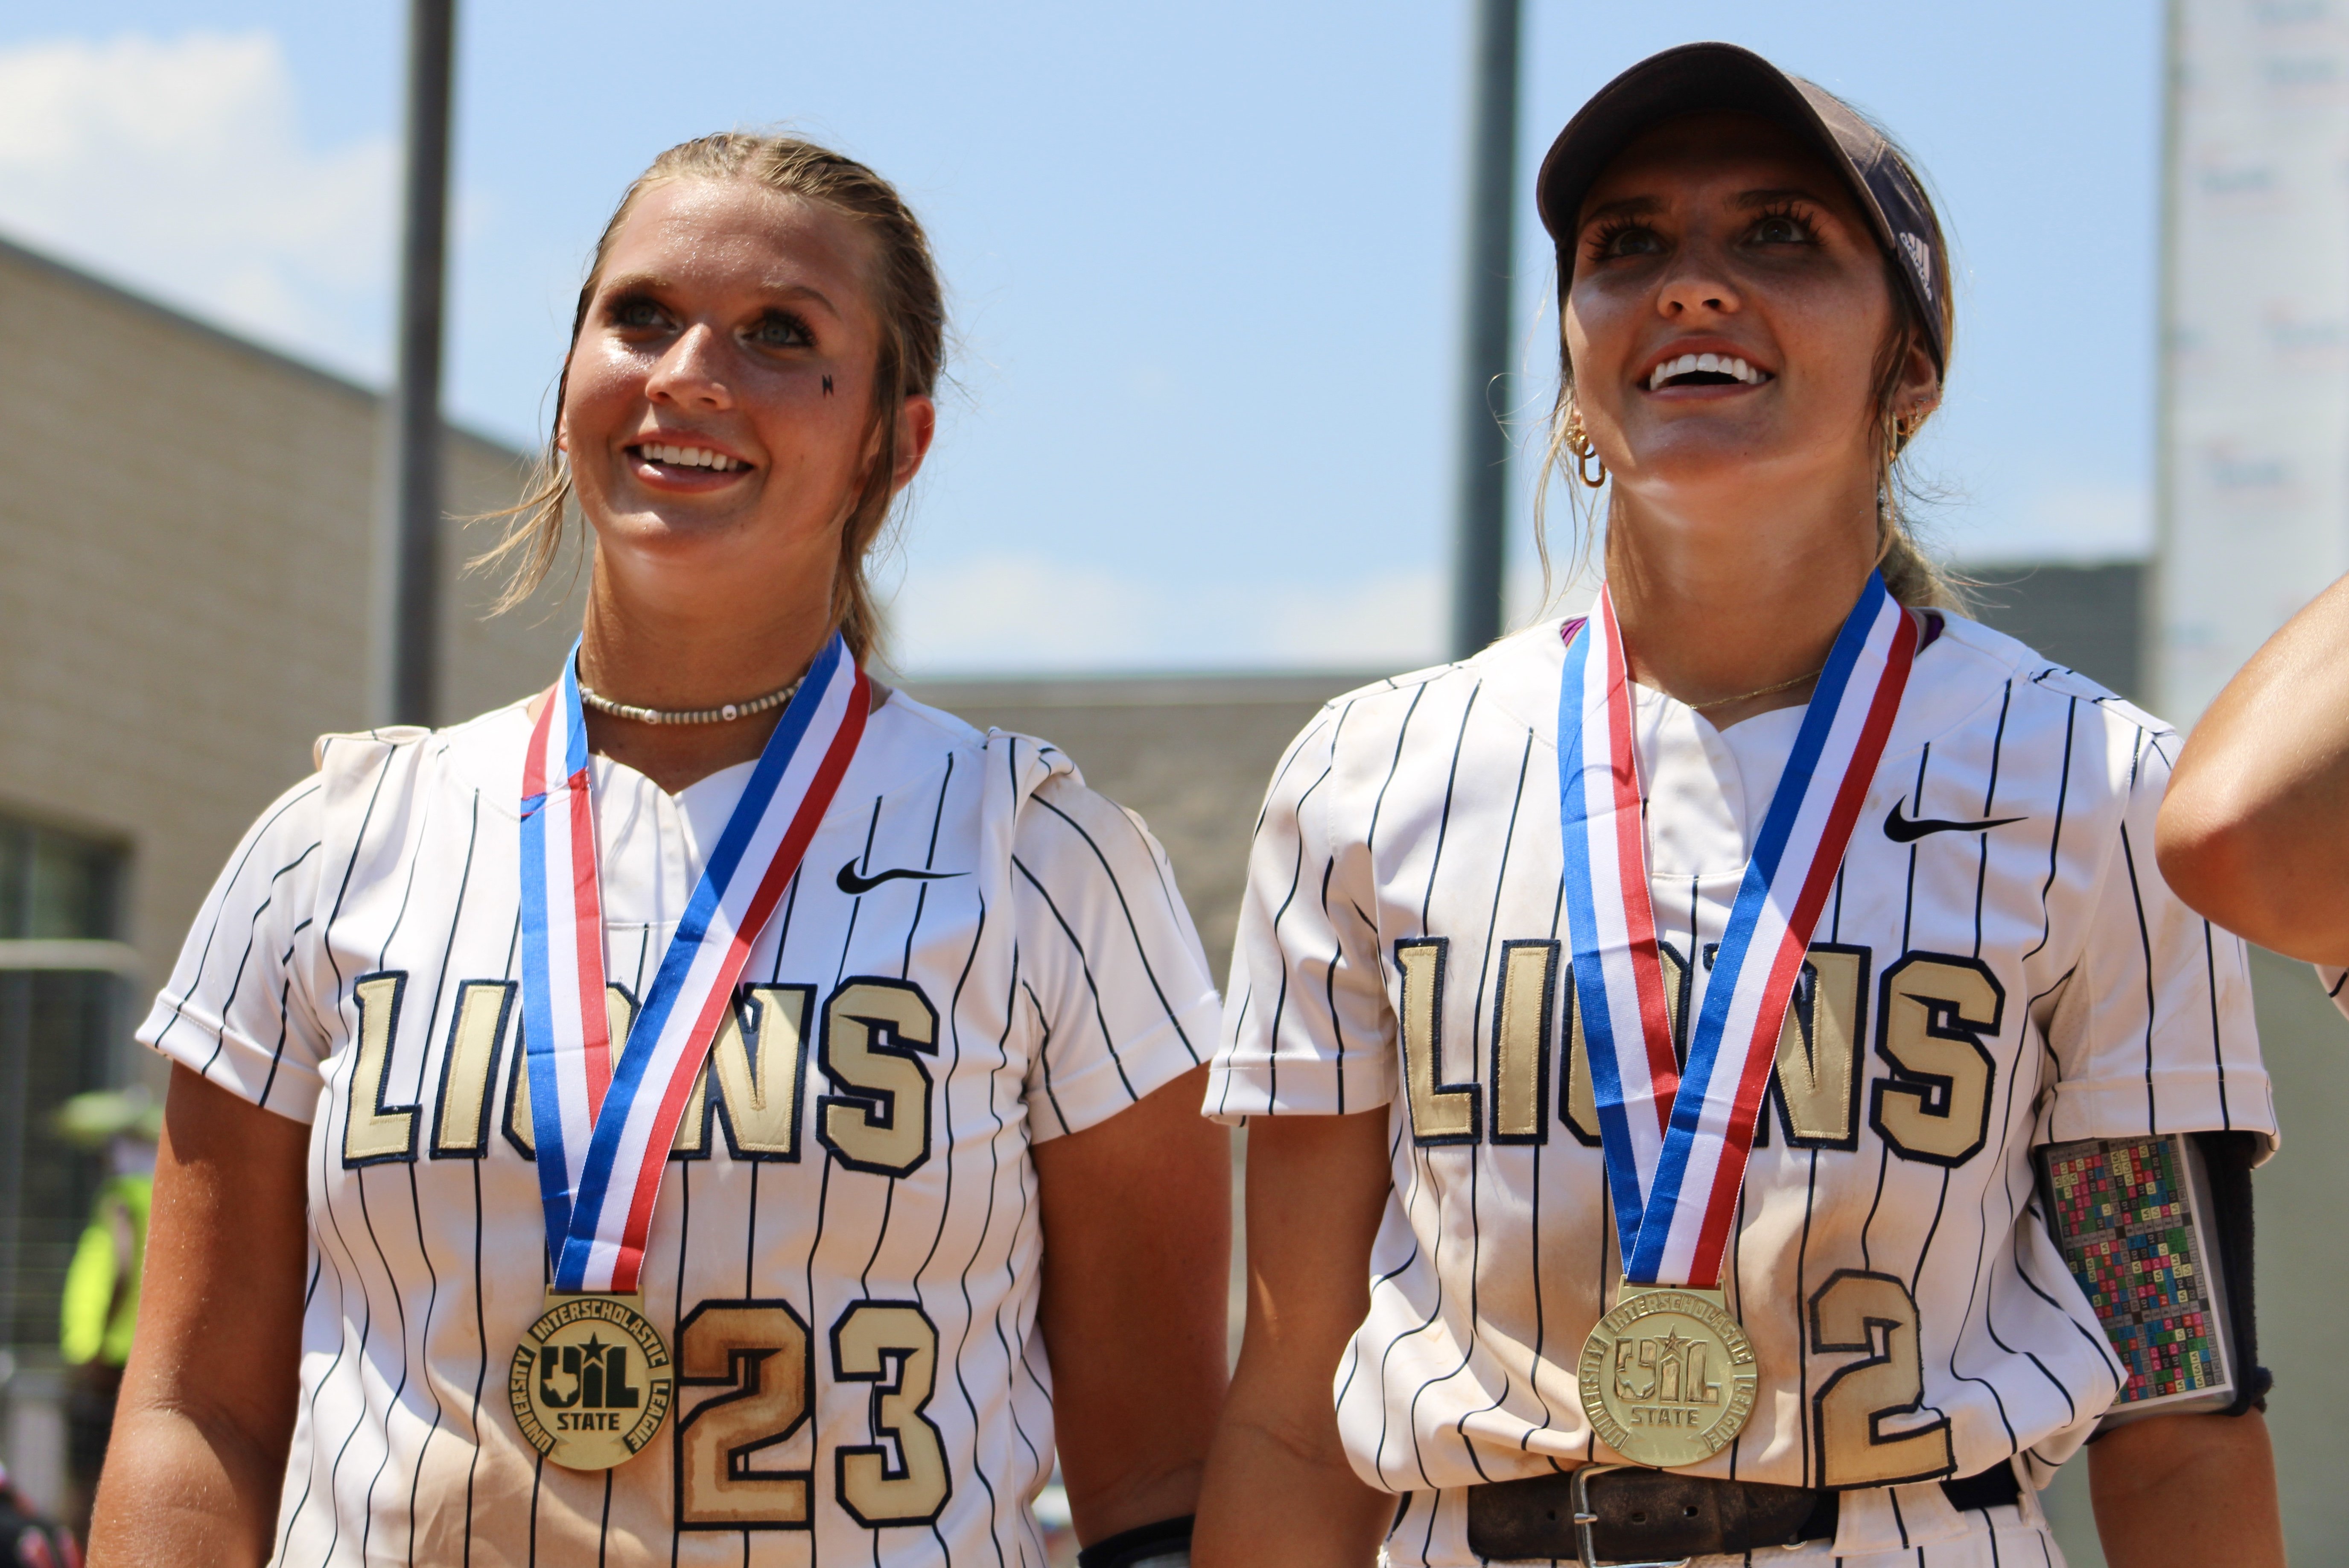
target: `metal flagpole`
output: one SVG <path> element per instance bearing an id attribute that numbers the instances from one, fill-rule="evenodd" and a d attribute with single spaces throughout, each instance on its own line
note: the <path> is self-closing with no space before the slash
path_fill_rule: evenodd
<path id="1" fill-rule="evenodd" d="M 2167 567 L 2175 547 L 2176 477 L 2174 461 L 2178 324 L 2179 146 L 2186 83 L 2183 0 L 2167 0 L 2164 15 L 2161 161 L 2157 271 L 2156 369 L 2153 496 L 2154 500 L 2154 548 L 2140 582 L 2138 632 L 2138 692 L 2127 694 L 2168 713 L 2175 705 L 2164 638 Z"/>
<path id="2" fill-rule="evenodd" d="M 379 528 L 378 643 L 373 705 L 381 722 L 429 725 L 436 717 L 441 563 L 442 477 L 440 397 L 454 0 L 410 0 L 404 198 L 395 382 L 386 405 L 384 507 Z"/>
<path id="3" fill-rule="evenodd" d="M 1471 54 L 1471 123 L 1458 437 L 1451 649 L 1454 658 L 1471 656 L 1496 639 L 1502 628 L 1509 436 L 1503 423 L 1510 335 L 1521 0 L 1473 0 L 1475 24 Z"/>

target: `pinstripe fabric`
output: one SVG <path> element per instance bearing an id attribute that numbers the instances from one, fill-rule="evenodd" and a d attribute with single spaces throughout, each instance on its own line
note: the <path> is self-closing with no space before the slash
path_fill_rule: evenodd
<path id="1" fill-rule="evenodd" d="M 671 1158 L 643 1272 L 649 1314 L 678 1346 L 678 1323 L 705 1300 L 780 1303 L 808 1324 L 813 1397 L 804 1420 L 748 1465 L 810 1473 L 812 1528 L 674 1528 L 677 1415 L 644 1453 L 605 1478 L 543 1466 L 512 1427 L 504 1378 L 515 1342 L 542 1308 L 544 1239 L 515 1071 L 521 1008 L 499 1003 L 518 963 L 513 791 L 528 727 L 517 707 L 449 731 L 329 739 L 319 774 L 273 805 L 230 861 L 140 1038 L 250 1100 L 313 1127 L 309 1177 L 313 1256 L 296 1430 L 282 1501 L 279 1563 L 1042 1563 L 1027 1503 L 1051 1463 L 1050 1383 L 1035 1323 L 1040 1238 L 1030 1144 L 1096 1124 L 1206 1058 L 1216 1029 L 1214 989 L 1163 854 L 1137 819 L 1086 789 L 1066 757 L 1022 735 L 985 734 L 896 694 L 874 716 L 839 794 L 743 973 L 746 986 L 802 988 L 809 1000 L 791 1136 L 732 1105 L 714 1068 L 696 1148 Z M 609 981 L 640 999 L 749 763 L 670 796 L 600 759 L 595 781 Z M 945 1451 L 949 1490 L 934 1520 L 866 1527 L 842 1505 L 841 1453 L 895 1441 L 874 1431 L 876 1383 L 835 1377 L 831 1332 L 862 1302 L 914 1303 L 939 1345 L 926 1418 Z M 855 1096 L 822 1023 L 826 998 L 861 981 L 916 988 L 937 1019 L 928 1048 L 897 1047 L 926 1075 L 926 1117 Z M 896 1175 L 828 1147 L 826 1110 L 853 1123 L 927 1124 L 926 1141 Z M 396 998 L 378 1056 L 367 1047 L 373 1002 Z M 729 1390 L 681 1386 L 679 1416 Z M 762 1101 L 790 1085 L 759 1080 Z"/>
<path id="2" fill-rule="evenodd" d="M 2320 982 L 2337 1009 L 2349 1016 L 2349 969 L 2321 965 L 2315 965 Z"/>
<path id="3" fill-rule="evenodd" d="M 2115 1389 L 2110 1354 L 2035 1212 L 2030 1150 L 2037 1142 L 2223 1127 L 2273 1132 L 2240 944 L 2189 913 L 2160 883 L 2148 847 L 2176 736 L 2156 722 L 2002 635 L 1954 618 L 1924 649 L 1810 950 L 1836 950 L 1857 1011 L 1843 1137 L 1791 1136 L 1782 1064 L 1741 1199 L 1726 1288 L 1759 1355 L 1763 1397 L 1742 1437 L 1697 1472 L 1785 1484 L 1822 1484 L 1821 1402 L 1836 1375 L 1863 1359 L 1805 1320 L 1840 1273 L 1878 1273 L 1915 1303 L 1922 1384 L 1918 1408 L 1884 1423 L 1892 1434 L 1946 1420 L 1957 1474 L 2023 1457 L 2040 1474 L 2083 1441 Z M 1371 1309 L 1338 1372 L 1339 1424 L 1357 1470 L 1380 1488 L 1413 1494 L 1542 1472 L 1557 1459 L 1603 1458 L 1581 1417 L 1573 1362 L 1619 1277 L 1599 1151 L 1569 1119 L 1564 965 L 1552 970 L 1537 1131 L 1514 1140 L 1420 1137 L 1410 1106 L 1416 1094 L 1493 1120 L 1506 944 L 1557 938 L 1561 846 L 1549 799 L 1561 656 L 1555 623 L 1535 628 L 1464 663 L 1382 683 L 1332 701 L 1283 758 L 1258 828 L 1207 1111 L 1225 1117 L 1389 1108 L 1394 1192 L 1373 1252 Z M 1648 693 L 1639 716 L 1653 898 L 1661 934 L 1689 971 L 1679 1006 L 1684 1030 L 1799 712 L 1764 714 L 1723 737 L 1676 703 Z M 1950 1093 L 1897 1055 L 1937 1029 L 1980 1037 L 1977 1147 L 1951 1122 Z M 1433 1068 L 1406 1094 L 1402 959 L 1431 938 L 1444 940 Z M 1968 979 L 1998 1022 L 1971 1028 L 1917 976 Z M 1816 978 L 1796 994 L 1797 1031 L 1823 1028 Z"/>

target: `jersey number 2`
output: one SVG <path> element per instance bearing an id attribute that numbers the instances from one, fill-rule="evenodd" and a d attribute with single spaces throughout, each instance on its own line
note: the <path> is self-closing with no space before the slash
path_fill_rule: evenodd
<path id="1" fill-rule="evenodd" d="M 812 1525 L 812 1471 L 757 1468 L 758 1455 L 790 1439 L 809 1422 L 813 1377 L 811 1332 L 794 1309 L 781 1301 L 703 1301 L 679 1324 L 678 1355 L 680 1385 L 729 1388 L 702 1401 L 679 1418 L 675 1436 L 675 1477 L 680 1528 L 739 1530 L 807 1529 Z M 867 1301 L 850 1307 L 830 1331 L 834 1380 L 873 1384 L 871 1428 L 874 1442 L 835 1449 L 837 1491 L 842 1506 L 864 1526 L 925 1524 L 936 1520 L 951 1492 L 940 1433 L 923 1413 L 934 1390 L 937 1350 L 936 1330 L 916 1303 Z"/>
<path id="2" fill-rule="evenodd" d="M 1886 1431 L 1886 1423 L 1920 1412 L 1923 1399 L 1918 1309 L 1904 1282 L 1889 1274 L 1839 1270 L 1810 1298 L 1807 1326 L 1810 1354 L 1865 1353 L 1828 1376 L 1813 1397 L 1815 1453 L 1819 1485 L 1830 1488 L 1874 1487 L 1946 1475 L 1954 1468 L 1949 1419 L 1942 1416 L 1902 1431 Z"/>

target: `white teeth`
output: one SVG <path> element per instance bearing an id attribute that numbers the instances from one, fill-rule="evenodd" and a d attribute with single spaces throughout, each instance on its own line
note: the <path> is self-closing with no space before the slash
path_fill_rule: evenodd
<path id="1" fill-rule="evenodd" d="M 1771 379 L 1764 373 L 1757 370 L 1743 358 L 1706 353 L 1683 355 L 1659 364 L 1651 372 L 1647 385 L 1651 390 L 1659 389 L 1677 377 L 1700 372 L 1728 375 L 1745 384 L 1759 385 Z"/>
<path id="2" fill-rule="evenodd" d="M 1697 369 L 1698 356 L 1691 354 L 1662 362 L 1651 372 L 1649 384 L 1651 390 L 1659 388 L 1673 377 Z"/>
<path id="3" fill-rule="evenodd" d="M 647 459 L 670 465 L 701 467 L 721 472 L 730 472 L 746 465 L 738 461 L 707 449 L 662 443 L 643 443 L 639 448 Z"/>

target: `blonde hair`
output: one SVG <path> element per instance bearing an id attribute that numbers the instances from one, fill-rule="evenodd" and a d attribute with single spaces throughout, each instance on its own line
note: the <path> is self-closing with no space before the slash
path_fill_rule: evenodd
<path id="1" fill-rule="evenodd" d="M 898 411 L 907 396 L 934 394 L 943 368 L 946 343 L 943 291 L 925 230 L 894 187 L 864 164 L 806 140 L 775 135 L 732 132 L 702 137 L 668 149 L 630 184 L 601 234 L 576 303 L 571 337 L 574 348 L 617 236 L 643 197 L 657 186 L 685 179 L 748 180 L 767 190 L 828 206 L 855 220 L 874 240 L 874 256 L 867 282 L 880 332 L 871 415 L 876 450 L 843 532 L 832 607 L 833 621 L 860 663 L 875 649 L 883 624 L 868 576 L 870 560 L 891 514 L 898 455 Z M 560 551 L 574 498 L 572 481 L 551 429 L 526 494 L 516 505 L 483 515 L 512 519 L 501 541 L 468 564 L 478 570 L 506 565 L 508 578 L 492 613 L 502 613 L 529 598 L 547 577 Z M 568 354 L 554 400 L 558 428 L 568 376 Z"/>
<path id="2" fill-rule="evenodd" d="M 1965 582 L 1931 559 L 1921 548 L 1908 522 L 1907 504 L 1920 490 L 1900 460 L 1939 404 L 1905 418 L 1895 405 L 1909 353 L 1916 347 L 1930 349 L 1934 340 L 1895 258 L 1884 254 L 1885 275 L 1893 308 L 1893 324 L 1877 357 L 1871 392 L 1871 419 L 1878 469 L 1878 566 L 1893 598 L 1904 605 L 1967 613 L 1971 607 Z M 1535 497 L 1535 532 L 1547 587 L 1551 566 L 1546 527 L 1547 499 L 1551 480 L 1571 460 L 1568 436 L 1575 419 L 1574 369 L 1564 329 L 1565 288 L 1561 286 L 1559 327 L 1561 372 Z M 1928 241 L 1936 254 L 1948 254 L 1944 232 L 1927 186 L 1905 151 L 1871 119 L 1868 120 L 1917 190 Z M 1937 303 L 1942 349 L 1936 365 L 1944 386 L 1955 340 L 1954 291 L 1944 287 Z M 1583 512 L 1577 495 L 1577 564 L 1588 559 L 1593 516 Z"/>

